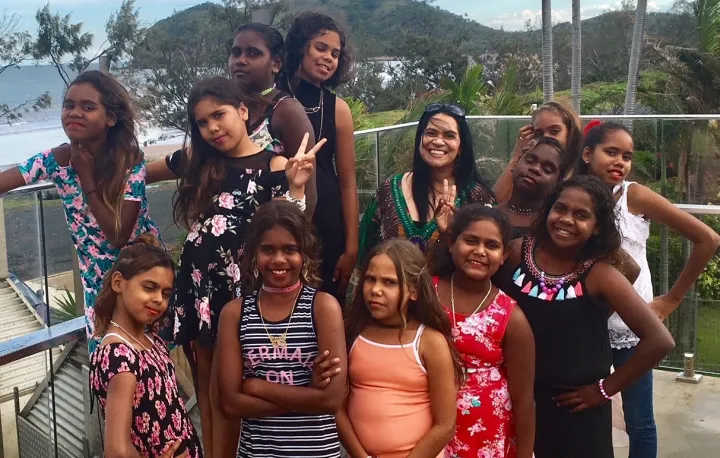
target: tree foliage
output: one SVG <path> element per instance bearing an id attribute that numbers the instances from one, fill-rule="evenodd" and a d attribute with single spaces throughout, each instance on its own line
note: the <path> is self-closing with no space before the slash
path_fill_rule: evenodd
<path id="1" fill-rule="evenodd" d="M 69 14 L 64 16 L 51 12 L 49 3 L 36 12 L 36 20 L 38 24 L 38 35 L 32 46 L 32 57 L 37 60 L 48 60 L 54 67 L 67 86 L 72 81 L 68 69 L 79 73 L 87 69 L 89 65 L 102 57 L 106 57 L 110 63 L 116 62 L 127 55 L 132 55 L 136 46 L 142 39 L 144 31 L 140 24 L 138 11 L 134 9 L 135 0 L 123 0 L 120 9 L 109 18 L 106 24 L 107 41 L 101 45 L 96 53 L 90 58 L 85 57 L 93 44 L 93 35 L 88 32 L 83 32 L 83 23 L 73 23 Z"/>
<path id="2" fill-rule="evenodd" d="M 17 27 L 21 16 L 3 11 L 0 15 L 0 75 L 10 68 L 17 67 L 31 57 L 32 51 L 32 38 L 30 34 L 26 32 L 17 31 Z M 31 110 L 37 111 L 49 107 L 51 101 L 49 93 L 45 92 L 37 97 L 12 106 L 5 104 L 0 104 L 0 121 L 12 122 L 20 118 Z"/>
<path id="3" fill-rule="evenodd" d="M 137 95 L 140 107 L 147 121 L 159 126 L 187 131 L 187 98 L 194 83 L 203 77 L 227 74 L 228 59 L 234 31 L 238 26 L 249 21 L 254 11 L 260 8 L 282 6 L 281 2 L 264 0 L 223 0 L 222 4 L 205 3 L 176 14 L 169 20 L 161 21 L 148 31 L 130 67 L 131 72 L 143 74 L 142 89 Z"/>

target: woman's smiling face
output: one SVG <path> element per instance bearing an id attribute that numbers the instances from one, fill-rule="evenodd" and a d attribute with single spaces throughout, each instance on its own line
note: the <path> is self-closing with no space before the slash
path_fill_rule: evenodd
<path id="1" fill-rule="evenodd" d="M 442 113 L 438 113 L 430 118 L 423 133 L 420 149 L 421 158 L 432 168 L 445 168 L 454 164 L 459 154 L 461 144 L 458 123 L 452 116 Z"/>

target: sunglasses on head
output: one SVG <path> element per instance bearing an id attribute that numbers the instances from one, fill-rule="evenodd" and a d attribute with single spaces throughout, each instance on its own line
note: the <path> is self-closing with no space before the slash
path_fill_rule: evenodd
<path id="1" fill-rule="evenodd" d="M 455 105 L 450 104 L 438 103 L 433 103 L 425 106 L 425 113 L 436 113 L 444 110 L 449 112 L 454 115 L 461 117 L 465 117 L 465 111 L 461 108 Z"/>

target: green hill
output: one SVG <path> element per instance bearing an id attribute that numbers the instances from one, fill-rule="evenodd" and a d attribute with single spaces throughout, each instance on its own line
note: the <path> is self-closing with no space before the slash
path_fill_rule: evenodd
<path id="1" fill-rule="evenodd" d="M 542 40 L 540 31 L 508 32 L 487 27 L 465 17 L 413 0 L 293 0 L 288 2 L 288 8 L 277 18 L 276 25 L 282 30 L 286 28 L 294 15 L 303 10 L 319 10 L 332 15 L 348 25 L 351 39 L 361 57 L 400 56 L 396 46 L 404 36 L 426 34 L 439 46 L 453 40 L 462 39 L 461 51 L 471 56 L 492 55 L 514 55 L 539 56 Z M 634 12 L 615 11 L 583 21 L 583 76 L 585 81 L 620 81 L 626 76 Z M 207 35 L 209 30 L 232 30 L 226 24 L 216 24 L 220 5 L 208 2 L 186 9 L 158 22 L 150 28 L 150 36 L 161 34 L 176 38 L 179 42 Z M 647 37 L 653 41 L 683 46 L 695 46 L 697 41 L 693 19 L 687 16 L 664 13 L 652 13 L 647 16 L 646 27 Z M 554 26 L 554 45 L 557 64 L 557 86 L 560 90 L 569 84 L 570 53 L 572 28 L 568 22 Z M 135 55 L 134 64 L 142 67 L 149 55 L 142 50 Z M 652 57 L 648 56 L 642 62 L 649 63 Z"/>

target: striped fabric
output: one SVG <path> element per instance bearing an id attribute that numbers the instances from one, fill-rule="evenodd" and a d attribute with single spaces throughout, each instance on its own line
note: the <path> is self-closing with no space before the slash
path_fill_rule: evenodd
<path id="1" fill-rule="evenodd" d="M 288 325 L 288 318 L 278 323 L 265 321 L 266 330 L 258 312 L 256 292 L 245 297 L 239 331 L 243 357 L 245 378 L 261 378 L 270 382 L 301 386 L 310 386 L 312 363 L 318 352 L 313 316 L 314 299 L 317 290 L 304 285 Z M 274 458 L 299 457 L 332 458 L 341 457 L 334 415 L 310 415 L 294 412 L 275 417 L 249 418 L 243 419 L 237 458 Z M 273 348 L 268 335 L 279 336 L 288 328 L 286 348 Z"/>

